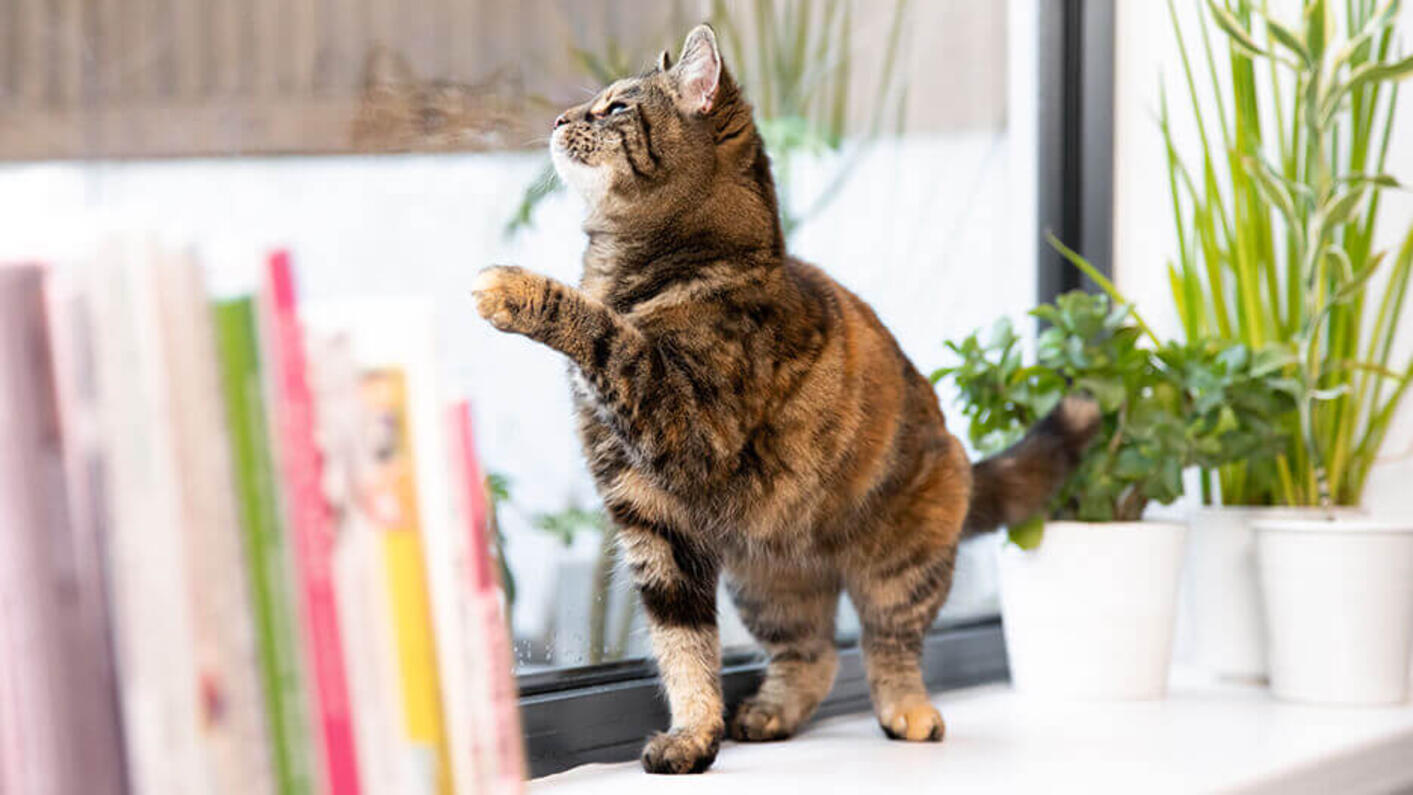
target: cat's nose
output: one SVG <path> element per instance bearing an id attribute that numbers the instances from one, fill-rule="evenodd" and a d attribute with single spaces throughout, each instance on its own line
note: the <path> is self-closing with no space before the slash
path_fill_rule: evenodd
<path id="1" fill-rule="evenodd" d="M 567 112 L 561 114 L 555 119 L 553 127 L 556 129 L 570 122 L 569 114 Z"/>

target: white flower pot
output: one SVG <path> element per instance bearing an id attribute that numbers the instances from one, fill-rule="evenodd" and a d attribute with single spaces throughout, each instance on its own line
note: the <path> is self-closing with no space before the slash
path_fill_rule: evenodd
<path id="1" fill-rule="evenodd" d="M 1178 576 L 1182 560 L 1185 525 L 1168 522 L 1087 523 L 1062 521 L 1047 523 L 1042 543 L 1035 550 L 1022 550 L 1003 539 L 999 557 L 1002 615 L 1013 685 L 1022 693 L 1048 697 L 1088 699 L 1156 699 L 1165 696 L 1172 643 Z"/>
<path id="2" fill-rule="evenodd" d="M 1257 572 L 1256 535 L 1251 523 L 1258 520 L 1317 518 L 1326 515 L 1319 508 L 1218 506 L 1199 508 L 1191 515 L 1180 605 L 1179 626 L 1187 628 L 1190 645 L 1187 659 L 1204 671 L 1222 678 L 1250 681 L 1264 681 L 1268 675 L 1267 662 L 1265 613 Z M 1359 516 L 1358 508 L 1337 508 L 1338 516 Z"/>
<path id="3" fill-rule="evenodd" d="M 1256 521 L 1260 579 L 1267 612 L 1271 685 L 1275 696 L 1287 700 L 1321 704 L 1372 705 L 1403 703 L 1408 697 L 1410 649 L 1413 644 L 1413 520 L 1386 521 L 1339 518 L 1332 520 L 1269 519 Z"/>

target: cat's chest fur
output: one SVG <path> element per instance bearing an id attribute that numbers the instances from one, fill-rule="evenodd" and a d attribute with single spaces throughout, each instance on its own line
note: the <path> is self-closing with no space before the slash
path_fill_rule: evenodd
<path id="1" fill-rule="evenodd" d="M 827 477 L 826 467 L 837 440 L 813 427 L 828 418 L 818 408 L 822 383 L 831 382 L 830 393 L 837 391 L 837 368 L 811 366 L 825 336 L 822 332 L 802 333 L 790 326 L 800 318 L 775 309 L 781 303 L 766 290 L 738 290 L 732 294 L 743 299 L 719 304 L 695 298 L 712 290 L 735 289 L 733 282 L 713 282 L 698 281 L 661 292 L 626 313 L 625 320 L 644 332 L 648 344 L 672 351 L 678 362 L 687 361 L 695 374 L 674 381 L 679 391 L 701 389 L 709 394 L 688 417 L 667 416 L 660 405 L 643 405 L 644 423 L 654 429 L 683 424 L 709 425 L 721 431 L 717 438 L 729 441 L 714 451 L 712 467 L 694 478 L 682 475 L 700 461 L 683 459 L 697 454 L 689 450 L 670 450 L 649 456 L 580 368 L 570 367 L 570 377 L 586 458 L 605 503 L 630 503 L 638 513 L 703 536 L 715 548 L 732 557 L 786 557 L 803 561 L 822 547 L 816 536 L 829 533 L 831 522 L 822 521 L 828 499 L 819 486 Z M 588 296 L 612 305 L 617 296 L 609 283 L 587 277 L 580 286 Z"/>

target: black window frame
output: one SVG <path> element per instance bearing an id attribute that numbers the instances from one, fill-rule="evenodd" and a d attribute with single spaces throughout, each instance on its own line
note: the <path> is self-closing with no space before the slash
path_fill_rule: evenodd
<path id="1" fill-rule="evenodd" d="M 1095 289 L 1045 240 L 1048 232 L 1084 255 L 1106 276 L 1112 273 L 1113 124 L 1115 0 L 1034 0 L 1037 5 L 1037 223 L 1034 233 L 1037 255 L 1037 299 L 1046 303 L 1062 292 L 1078 288 Z M 529 775 L 537 778 L 590 762 L 620 762 L 636 758 L 647 735 L 667 727 L 669 718 L 652 661 L 643 659 L 528 674 L 517 677 Z M 923 662 L 925 683 L 933 691 L 1007 680 L 1010 674 L 999 616 L 934 629 L 925 639 Z M 856 643 L 841 645 L 839 674 L 817 714 L 818 718 L 867 710 L 869 702 L 861 655 Z M 766 666 L 759 652 L 726 654 L 721 678 L 728 709 L 753 691 Z"/>

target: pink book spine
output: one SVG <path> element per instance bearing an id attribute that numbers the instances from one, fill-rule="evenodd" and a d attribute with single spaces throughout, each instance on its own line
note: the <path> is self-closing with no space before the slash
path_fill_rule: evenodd
<path id="1" fill-rule="evenodd" d="M 289 254 L 278 250 L 269 256 L 268 273 L 271 343 L 274 359 L 280 452 L 301 602 L 306 654 L 316 695 L 315 714 L 324 753 L 324 776 L 330 795 L 356 795 L 360 788 L 342 642 L 332 570 L 335 525 L 320 485 L 322 464 L 314 436 L 314 408 L 297 313 L 297 303 Z"/>
<path id="2" fill-rule="evenodd" d="M 470 564 L 475 614 L 480 623 L 489 662 L 491 709 L 494 714 L 496 770 L 494 789 L 498 792 L 521 792 L 525 769 L 517 697 L 511 670 L 512 658 L 509 629 L 500 598 L 499 572 L 491 556 L 492 540 L 489 536 L 489 511 L 485 478 L 476 455 L 469 402 L 462 401 L 454 407 L 456 443 L 464 465 L 468 505 Z"/>

